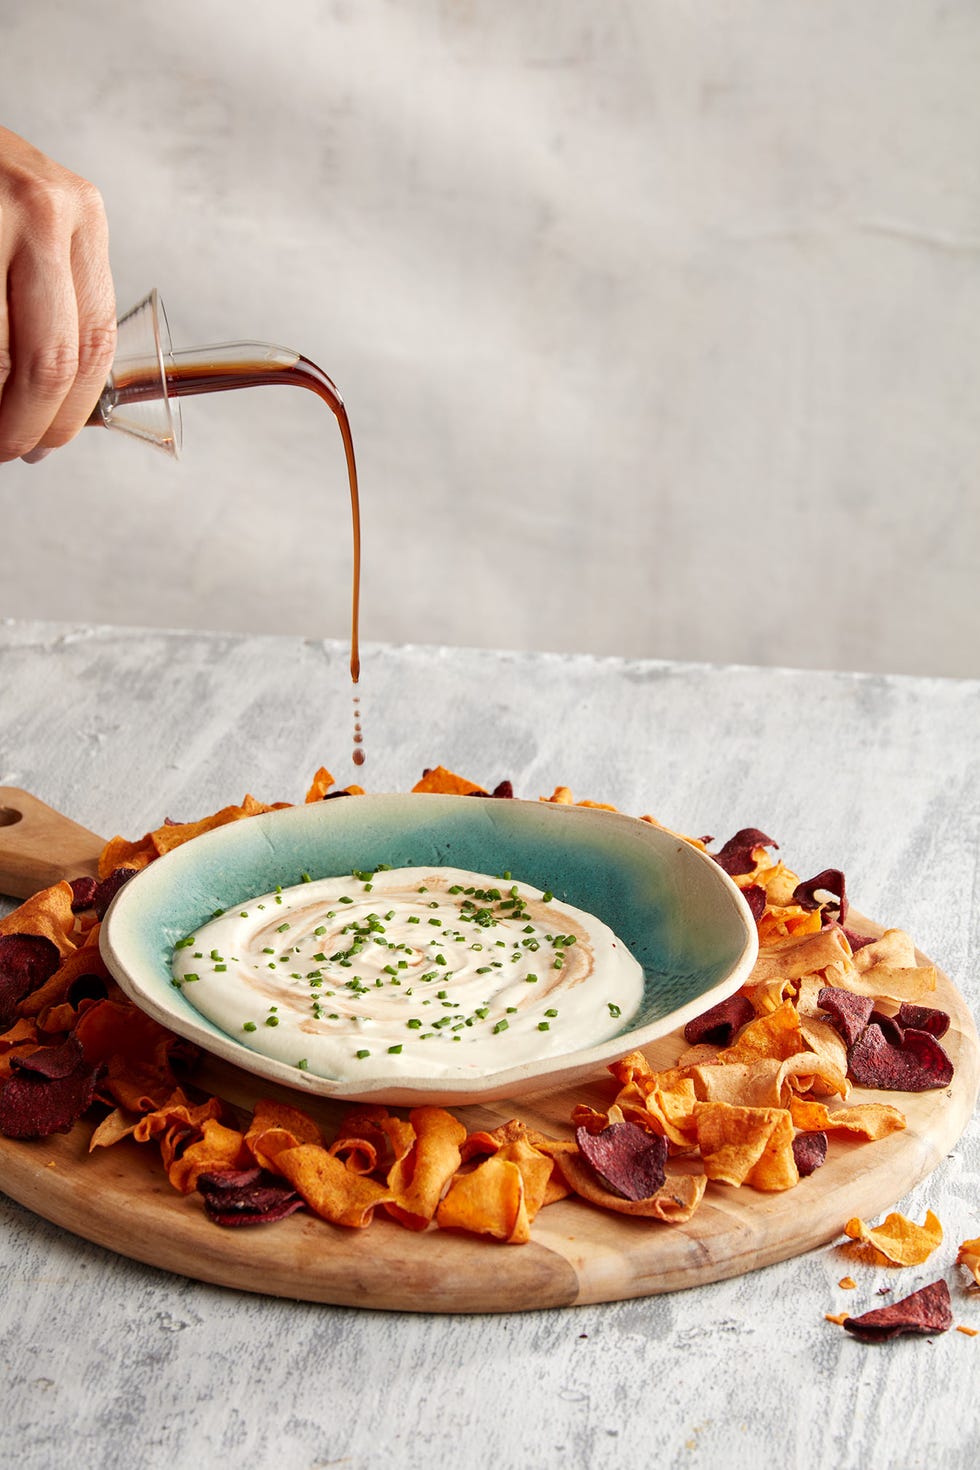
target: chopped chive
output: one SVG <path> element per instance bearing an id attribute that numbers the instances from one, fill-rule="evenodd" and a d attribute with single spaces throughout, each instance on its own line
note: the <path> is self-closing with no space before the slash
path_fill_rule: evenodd
<path id="1" fill-rule="evenodd" d="M 246 1032 L 254 1032 L 257 1028 L 256 1023 L 252 1021 L 248 1021 L 243 1024 L 242 1030 Z"/>

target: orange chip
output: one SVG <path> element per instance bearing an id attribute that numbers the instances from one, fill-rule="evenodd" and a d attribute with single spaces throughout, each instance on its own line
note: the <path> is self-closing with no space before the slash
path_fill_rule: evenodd
<path id="1" fill-rule="evenodd" d="M 980 1287 L 980 1237 L 964 1241 L 960 1244 L 955 1264 L 965 1266 L 972 1274 L 976 1284 Z"/>
<path id="2" fill-rule="evenodd" d="M 412 789 L 415 793 L 453 794 L 462 795 L 477 793 L 485 794 L 485 789 L 441 766 L 425 770 L 421 778 Z"/>
<path id="3" fill-rule="evenodd" d="M 134 842 L 128 841 L 117 835 L 107 843 L 100 854 L 98 866 L 98 875 L 101 880 L 108 877 L 112 872 L 121 867 L 144 868 L 156 857 L 156 851 L 152 842 L 152 833 Z"/>
<path id="4" fill-rule="evenodd" d="M 939 1220 L 931 1210 L 927 1210 L 924 1224 L 919 1226 L 898 1212 L 891 1212 L 880 1226 L 871 1228 L 858 1218 L 853 1218 L 844 1225 L 844 1234 L 867 1248 L 876 1265 L 910 1266 L 922 1264 L 942 1242 L 943 1232 Z"/>
<path id="5" fill-rule="evenodd" d="M 842 1325 L 852 1314 L 848 1312 L 842 1312 L 837 1314 L 824 1314 L 826 1320 L 837 1325 Z"/>
<path id="6" fill-rule="evenodd" d="M 278 1157 L 284 1151 L 303 1144 L 323 1145 L 320 1130 L 312 1118 L 300 1109 L 271 1099 L 263 1098 L 256 1101 L 251 1121 L 245 1135 L 245 1142 L 255 1161 L 263 1167 L 278 1173 Z"/>
<path id="7" fill-rule="evenodd" d="M 250 1162 L 243 1135 L 240 1131 L 227 1127 L 215 1118 L 205 1118 L 201 1125 L 201 1136 L 180 1150 L 171 1161 L 167 1170 L 169 1181 L 174 1188 L 185 1194 L 193 1191 L 201 1174 L 216 1170 L 241 1168 Z"/>
<path id="8" fill-rule="evenodd" d="M 410 1111 L 408 1123 L 392 1117 L 383 1125 L 391 1138 L 396 1157 L 386 1179 L 392 1198 L 385 1206 L 388 1212 L 408 1229 L 424 1230 L 432 1220 L 444 1191 L 460 1165 L 460 1148 L 466 1136 L 466 1128 L 449 1113 L 437 1107 L 421 1107 Z"/>
<path id="9" fill-rule="evenodd" d="M 74 936 L 75 916 L 72 912 L 72 891 L 69 882 L 63 881 L 33 895 L 7 916 L 0 919 L 0 936 L 17 934 L 32 935 L 50 940 L 64 959 L 77 948 Z"/>
<path id="10" fill-rule="evenodd" d="M 905 1129 L 907 1120 L 898 1109 L 886 1104 L 862 1104 L 831 1110 L 824 1103 L 792 1097 L 789 1104 L 794 1126 L 802 1132 L 841 1132 L 854 1134 L 869 1141 L 876 1141 L 893 1132 Z"/>
<path id="11" fill-rule="evenodd" d="M 793 1131 L 791 1115 L 787 1110 L 776 1108 L 752 1108 L 719 1103 L 698 1104 L 696 1112 L 698 1142 L 707 1177 L 739 1187 L 743 1183 L 764 1191 L 777 1191 L 792 1187 L 800 1180 L 792 1149 Z"/>
<path id="12" fill-rule="evenodd" d="M 66 956 L 59 967 L 39 989 L 33 992 L 20 1003 L 18 1009 L 22 1015 L 37 1016 L 48 1007 L 58 1004 L 64 1000 L 71 985 L 80 977 L 92 975 L 104 980 L 108 989 L 112 982 L 98 950 L 94 945 L 87 943 Z"/>
<path id="13" fill-rule="evenodd" d="M 797 1055 L 806 1049 L 798 1015 L 795 1008 L 788 1000 L 776 1009 L 749 1022 L 742 1030 L 733 1045 L 720 1051 L 715 1059 L 718 1064 L 751 1063 L 761 1058 L 772 1057 L 784 1060 Z"/>
<path id="14" fill-rule="evenodd" d="M 334 777 L 326 768 L 321 766 L 315 774 L 312 782 L 305 796 L 304 800 L 307 804 L 321 800 L 334 784 Z"/>
<path id="15" fill-rule="evenodd" d="M 851 1276 L 844 1276 L 838 1283 L 838 1287 L 845 1290 L 856 1290 L 857 1284 Z"/>
<path id="16" fill-rule="evenodd" d="M 315 1213 L 332 1223 L 352 1228 L 362 1228 L 370 1224 L 377 1207 L 391 1200 L 391 1192 L 385 1186 L 347 1166 L 343 1160 L 316 1143 L 304 1143 L 282 1150 L 276 1157 L 276 1172 L 285 1177 Z"/>
<path id="17" fill-rule="evenodd" d="M 545 1201 L 554 1165 L 553 1159 L 537 1150 L 526 1137 L 517 1136 L 504 1143 L 473 1170 L 456 1174 L 435 1215 L 439 1228 L 454 1228 L 487 1235 L 513 1244 L 526 1243 L 530 1237 L 530 1224 Z"/>

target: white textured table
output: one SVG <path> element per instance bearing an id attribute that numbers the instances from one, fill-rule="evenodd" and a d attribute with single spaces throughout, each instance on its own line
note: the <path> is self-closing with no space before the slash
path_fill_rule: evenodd
<path id="1" fill-rule="evenodd" d="M 716 1286 L 625 1303 L 523 1315 L 447 1318 L 334 1309 L 235 1294 L 141 1267 L 63 1233 L 0 1196 L 0 1401 L 7 1452 L 23 1466 L 178 1467 L 210 1464 L 387 1467 L 494 1465 L 498 1467 L 754 1466 L 767 1462 L 825 1470 L 974 1466 L 980 1451 L 975 1404 L 980 1342 L 958 1334 L 865 1347 L 824 1321 L 824 1312 L 860 1307 L 835 1285 L 850 1267 L 832 1248 Z M 968 682 L 415 648 L 367 648 L 360 693 L 368 761 L 359 778 L 372 790 L 406 789 L 427 765 L 442 762 L 488 785 L 508 776 L 521 796 L 548 794 L 556 784 L 701 835 L 757 824 L 781 842 L 784 858 L 802 874 L 839 864 L 862 911 L 908 929 L 977 1007 L 979 760 L 980 684 Z M 350 781 L 351 699 L 343 647 L 297 641 L 6 622 L 0 629 L 0 785 L 21 785 L 98 832 L 138 835 L 167 815 L 188 819 L 252 792 L 263 800 L 299 800 L 319 763 Z M 980 1133 L 975 1120 L 949 1160 L 904 1203 L 912 1214 L 933 1207 L 947 1228 L 946 1245 L 924 1268 L 886 1277 L 901 1293 L 949 1271 L 957 1241 L 980 1233 Z M 955 1320 L 980 1326 L 980 1301 L 953 1283 Z"/>

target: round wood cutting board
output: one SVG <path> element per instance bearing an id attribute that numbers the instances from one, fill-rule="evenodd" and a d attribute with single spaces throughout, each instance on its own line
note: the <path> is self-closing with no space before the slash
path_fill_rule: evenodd
<path id="1" fill-rule="evenodd" d="M 969 1008 L 949 978 L 937 971 L 937 988 L 929 1002 L 949 1012 L 952 1026 L 942 1041 L 956 1068 L 950 1088 L 917 1094 L 894 1094 L 854 1088 L 848 1102 L 886 1101 L 906 1115 L 907 1129 L 874 1143 L 831 1141 L 826 1164 L 794 1189 L 773 1195 L 709 1182 L 703 1203 L 687 1225 L 671 1225 L 614 1215 L 572 1198 L 544 1208 L 533 1223 L 531 1243 L 518 1247 L 431 1228 L 417 1235 L 378 1215 L 366 1230 L 346 1230 L 301 1211 L 269 1227 L 222 1229 L 207 1222 L 199 1195 L 181 1196 L 166 1181 L 156 1147 L 126 1142 L 88 1154 L 92 1125 L 82 1121 L 68 1133 L 32 1143 L 0 1138 L 0 1188 L 13 1199 L 59 1226 L 118 1253 L 192 1278 L 249 1291 L 317 1302 L 384 1309 L 451 1313 L 511 1311 L 590 1303 L 661 1293 L 731 1277 L 799 1254 L 837 1238 L 849 1217 L 876 1218 L 929 1173 L 954 1144 L 971 1116 L 980 1082 L 980 1045 Z M 468 1128 L 494 1127 L 514 1116 L 550 1135 L 570 1136 L 570 1111 L 580 1101 L 605 1109 L 616 1087 L 604 1072 L 585 1088 L 548 1090 L 519 1100 L 453 1109 Z M 102 843 L 91 833 L 88 853 L 74 823 L 66 861 L 59 862 L 57 816 L 28 795 L 0 788 L 0 808 L 25 812 L 19 855 L 13 858 L 0 828 L 0 891 L 14 892 L 11 875 L 29 838 L 27 816 L 43 823 L 47 867 L 34 855 L 30 872 L 33 888 L 83 871 Z M 314 1115 L 329 1134 L 345 1107 L 276 1089 L 217 1059 L 206 1058 L 194 1073 L 194 1084 L 246 1109 L 260 1096 L 278 1096 Z M 669 1066 L 686 1046 L 679 1032 L 647 1049 L 654 1066 Z M 882 931 L 851 916 L 850 922 L 872 934 Z"/>

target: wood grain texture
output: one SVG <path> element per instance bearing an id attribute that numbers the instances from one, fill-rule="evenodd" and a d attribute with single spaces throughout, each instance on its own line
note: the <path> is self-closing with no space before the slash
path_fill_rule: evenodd
<path id="1" fill-rule="evenodd" d="M 103 840 L 65 815 L 54 810 L 29 793 L 18 788 L 0 786 L 0 893 L 19 898 L 25 898 L 65 877 L 95 876 Z"/>
<path id="2" fill-rule="evenodd" d="M 81 1122 L 68 1134 L 29 1144 L 0 1138 L 0 1179 L 8 1195 L 73 1233 L 143 1262 L 218 1285 L 317 1302 L 405 1311 L 508 1312 L 629 1298 L 698 1286 L 790 1258 L 836 1237 L 852 1214 L 871 1218 L 892 1205 L 925 1176 L 956 1141 L 973 1111 L 980 1082 L 980 1047 L 969 1010 L 947 976 L 939 975 L 935 1002 L 952 1016 L 945 1043 L 956 1068 L 950 1088 L 903 1096 L 854 1089 L 850 1101 L 883 1100 L 902 1107 L 908 1128 L 870 1145 L 832 1141 L 826 1165 L 792 1190 L 771 1194 L 710 1183 L 701 1207 L 686 1225 L 668 1225 L 626 1218 L 571 1198 L 549 1207 L 535 1220 L 529 1245 L 510 1248 L 432 1228 L 423 1233 L 407 1232 L 382 1216 L 362 1231 L 345 1230 L 299 1213 L 271 1227 L 219 1229 L 206 1220 L 199 1196 L 179 1196 L 168 1186 L 154 1148 L 125 1143 L 89 1153 L 92 1125 Z M 100 842 L 68 819 L 10 789 L 0 792 L 25 811 L 22 839 L 6 870 L 18 882 L 43 861 L 50 881 L 73 874 L 84 840 Z M 615 1090 L 607 1074 L 599 1074 L 591 1086 L 550 1089 L 510 1105 L 506 1100 L 453 1110 L 471 1131 L 517 1118 L 553 1136 L 569 1136 L 572 1108 L 585 1099 L 602 1108 Z M 267 1083 L 217 1058 L 206 1057 L 194 1083 L 247 1111 L 270 1090 Z M 345 1107 L 274 1089 L 316 1117 L 329 1138 Z M 646 1050 L 655 1066 L 670 1066 L 686 1046 L 680 1031 Z"/>

